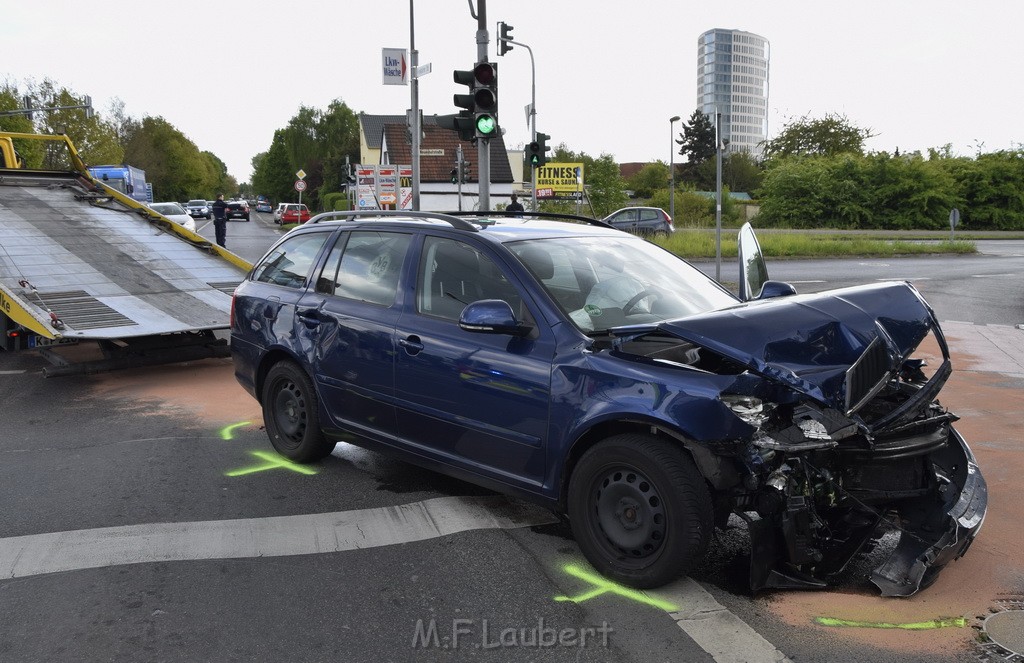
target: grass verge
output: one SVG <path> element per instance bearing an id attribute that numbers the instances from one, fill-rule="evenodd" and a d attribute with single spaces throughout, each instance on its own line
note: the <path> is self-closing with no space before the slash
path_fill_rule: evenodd
<path id="1" fill-rule="evenodd" d="M 761 234 L 758 239 L 765 257 L 823 257 L 864 256 L 879 257 L 903 255 L 946 254 L 969 254 L 977 252 L 974 242 L 961 240 L 951 241 L 947 240 L 920 242 L 859 237 L 855 236 L 841 237 L 810 234 Z M 682 229 L 667 237 L 652 240 L 678 256 L 694 259 L 715 257 L 715 235 L 704 231 Z M 737 257 L 736 231 L 723 231 L 721 250 L 723 257 Z"/>

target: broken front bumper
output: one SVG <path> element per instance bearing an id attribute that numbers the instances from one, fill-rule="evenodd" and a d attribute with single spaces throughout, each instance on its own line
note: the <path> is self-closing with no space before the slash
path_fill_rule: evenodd
<path id="1" fill-rule="evenodd" d="M 901 513 L 902 524 L 899 543 L 886 561 L 872 573 L 872 582 L 880 589 L 883 596 L 910 596 L 933 582 L 942 568 L 949 562 L 963 556 L 980 530 L 987 511 L 987 485 L 963 436 L 950 426 L 949 462 L 955 476 L 946 487 L 945 513 L 939 516 L 920 510 L 909 510 Z"/>

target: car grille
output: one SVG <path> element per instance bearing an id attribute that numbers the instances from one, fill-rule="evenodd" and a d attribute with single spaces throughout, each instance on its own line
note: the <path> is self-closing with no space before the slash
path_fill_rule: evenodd
<path id="1" fill-rule="evenodd" d="M 847 415 L 851 414 L 859 409 L 886 384 L 890 377 L 891 361 L 885 345 L 877 336 L 852 366 L 846 371 L 846 403 Z"/>

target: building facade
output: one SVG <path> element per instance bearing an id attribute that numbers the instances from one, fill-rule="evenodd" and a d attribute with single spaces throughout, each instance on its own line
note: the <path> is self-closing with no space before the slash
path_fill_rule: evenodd
<path id="1" fill-rule="evenodd" d="M 761 143 L 766 139 L 768 128 L 769 64 L 770 45 L 767 39 L 755 34 L 738 30 L 714 29 L 701 34 L 698 44 L 697 108 L 714 120 L 716 112 L 721 114 L 721 130 L 723 139 L 728 140 L 727 152 L 745 151 L 759 159 L 763 150 Z"/>

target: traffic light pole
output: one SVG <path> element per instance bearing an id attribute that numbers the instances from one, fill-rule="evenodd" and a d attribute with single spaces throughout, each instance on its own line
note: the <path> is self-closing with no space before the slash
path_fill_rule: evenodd
<path id="1" fill-rule="evenodd" d="M 477 139 L 478 153 L 478 182 L 479 200 L 478 207 L 480 211 L 490 211 L 490 139 Z M 473 11 L 472 0 L 468 0 L 472 16 L 477 19 L 478 25 L 476 36 L 478 53 L 477 62 L 488 62 L 488 48 L 489 40 L 486 16 L 486 0 L 478 0 L 478 7 L 476 12 Z"/>
<path id="2" fill-rule="evenodd" d="M 512 27 L 499 22 L 499 38 L 506 46 L 499 45 L 499 55 L 502 55 L 513 48 L 509 44 L 523 47 L 529 52 L 531 64 L 531 94 L 530 113 L 531 143 L 537 142 L 536 117 L 536 92 L 535 59 L 531 48 L 527 44 L 510 39 Z M 536 172 L 536 164 L 531 162 L 532 209 L 537 211 Z"/>

